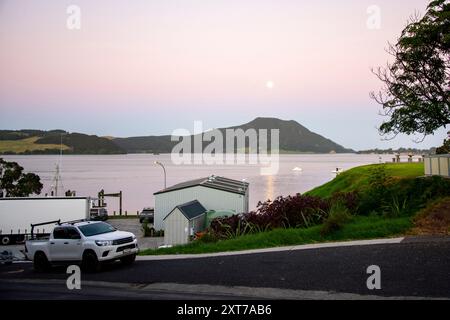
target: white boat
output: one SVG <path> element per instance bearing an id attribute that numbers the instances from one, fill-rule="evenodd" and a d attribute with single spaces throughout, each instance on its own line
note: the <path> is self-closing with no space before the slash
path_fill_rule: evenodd
<path id="1" fill-rule="evenodd" d="M 291 170 L 293 171 L 299 172 L 303 171 L 303 169 L 299 167 L 296 167 Z"/>

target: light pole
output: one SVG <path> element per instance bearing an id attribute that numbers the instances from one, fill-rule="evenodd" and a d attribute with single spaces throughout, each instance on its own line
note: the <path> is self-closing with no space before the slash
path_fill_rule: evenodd
<path id="1" fill-rule="evenodd" d="M 154 161 L 154 164 L 157 165 L 161 166 L 164 172 L 164 189 L 166 189 L 166 170 L 164 166 L 161 162 L 157 161 Z"/>

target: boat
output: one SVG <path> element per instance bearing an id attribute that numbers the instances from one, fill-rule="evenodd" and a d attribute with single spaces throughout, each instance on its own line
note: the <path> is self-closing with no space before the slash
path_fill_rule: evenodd
<path id="1" fill-rule="evenodd" d="M 303 169 L 299 167 L 296 167 L 291 170 L 293 171 L 299 172 L 303 171 Z"/>

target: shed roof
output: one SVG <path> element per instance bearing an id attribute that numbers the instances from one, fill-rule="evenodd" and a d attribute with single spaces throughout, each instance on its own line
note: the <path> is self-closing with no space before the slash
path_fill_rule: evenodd
<path id="1" fill-rule="evenodd" d="M 208 177 L 188 181 L 180 183 L 154 193 L 154 195 L 160 194 L 192 187 L 197 186 L 202 186 L 223 191 L 244 195 L 245 195 L 247 190 L 249 186 L 249 183 L 242 181 L 227 178 L 213 175 Z"/>
<path id="2" fill-rule="evenodd" d="M 207 210 L 203 207 L 203 206 L 198 200 L 194 200 L 177 206 L 172 210 L 169 213 L 163 220 L 165 220 L 175 209 L 179 209 L 182 214 L 189 220 L 191 220 L 206 213 Z"/>

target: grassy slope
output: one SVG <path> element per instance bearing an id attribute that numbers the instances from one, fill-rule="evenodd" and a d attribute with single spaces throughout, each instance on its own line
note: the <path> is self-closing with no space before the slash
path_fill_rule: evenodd
<path id="1" fill-rule="evenodd" d="M 342 192 L 347 192 L 364 188 L 368 183 L 368 178 L 370 171 L 375 165 L 365 165 L 367 166 L 362 166 L 351 169 L 339 175 L 331 181 L 308 192 L 307 194 L 322 197 L 329 197 L 335 192 L 339 191 Z M 397 164 L 391 163 L 386 165 L 386 171 L 389 176 L 396 178 L 412 178 L 420 176 L 424 174 L 424 167 L 423 163 L 405 163 Z"/>
<path id="2" fill-rule="evenodd" d="M 390 237 L 403 234 L 412 227 L 411 217 L 401 217 L 393 219 L 388 219 L 378 216 L 356 216 L 341 229 L 324 237 L 320 235 L 321 225 L 305 229 L 279 229 L 260 233 L 241 236 L 233 239 L 211 243 L 193 242 L 187 245 L 155 250 L 145 250 L 141 254 L 145 255 L 168 254 L 204 253 L 211 252 L 232 251 L 302 244 L 319 242 L 379 238 Z M 312 190 L 308 194 L 324 197 L 330 196 L 333 192 L 357 190 L 367 185 L 370 171 L 375 165 L 369 165 L 351 169 L 340 175 L 330 182 Z M 423 175 L 423 164 L 418 163 L 410 164 L 387 164 L 386 168 L 389 176 L 397 178 L 412 178 Z"/>
<path id="3" fill-rule="evenodd" d="M 22 153 L 27 151 L 44 150 L 49 149 L 53 149 L 60 150 L 60 144 L 38 144 L 34 143 L 40 138 L 36 136 L 37 137 L 32 137 L 20 140 L 0 140 L 0 152 L 9 152 Z M 63 150 L 71 149 L 67 145 L 63 145 Z"/>
<path id="4" fill-rule="evenodd" d="M 321 236 L 320 232 L 321 226 L 316 226 L 305 229 L 300 228 L 296 229 L 276 229 L 271 231 L 241 236 L 233 239 L 220 241 L 213 243 L 209 243 L 193 242 L 187 245 L 155 250 L 151 249 L 145 250 L 139 254 L 143 255 L 176 254 L 189 254 L 244 250 L 262 248 L 306 244 L 331 241 L 340 241 L 356 239 L 370 239 L 375 238 L 390 237 L 401 234 L 408 230 L 411 226 L 411 220 L 407 217 L 398 218 L 389 220 L 379 217 L 374 216 L 364 217 L 355 217 L 340 230 L 324 237 Z"/>

